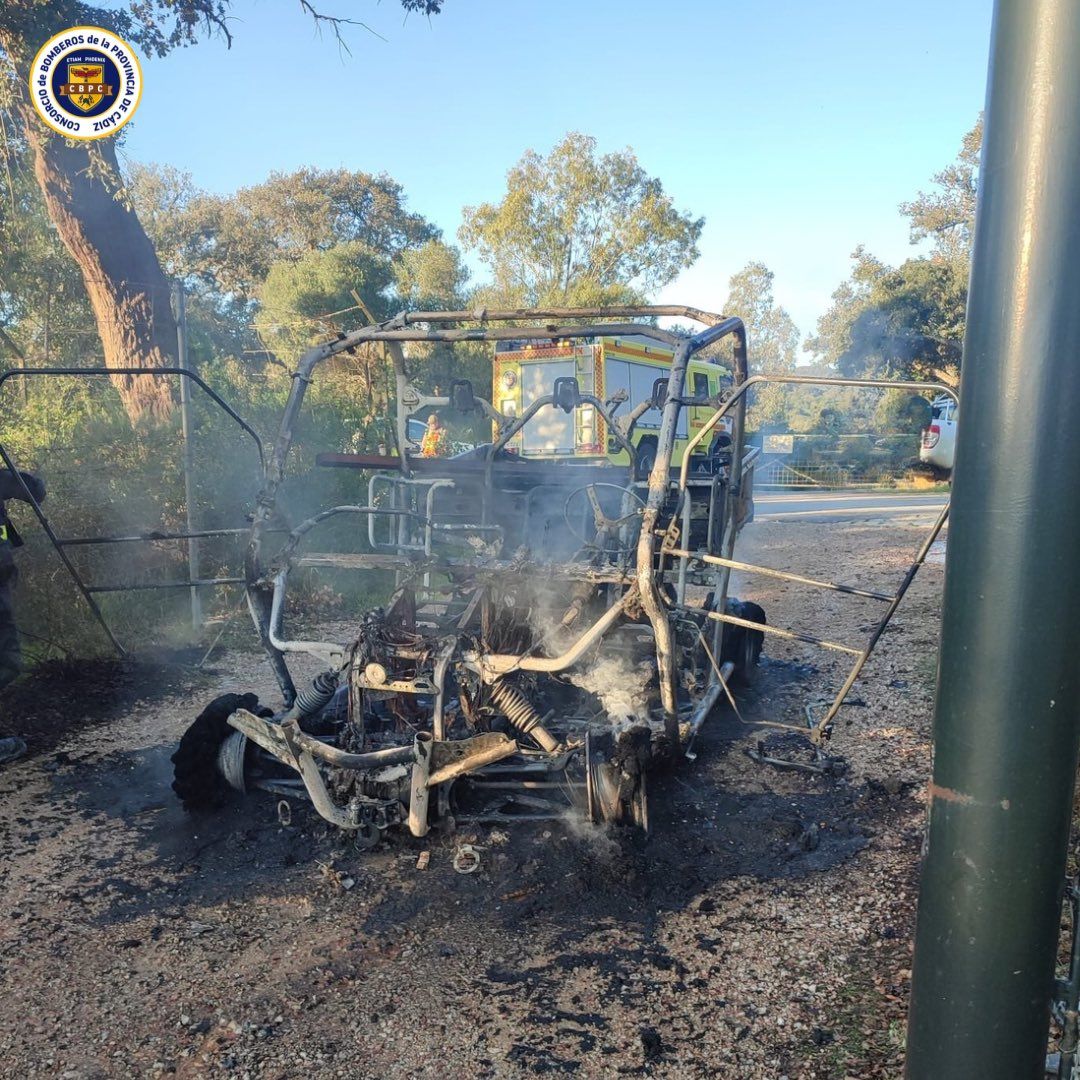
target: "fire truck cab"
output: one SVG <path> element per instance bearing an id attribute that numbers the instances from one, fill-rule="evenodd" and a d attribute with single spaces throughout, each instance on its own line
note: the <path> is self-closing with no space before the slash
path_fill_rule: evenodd
<path id="1" fill-rule="evenodd" d="M 514 340 L 496 342 L 493 378 L 493 404 L 504 417 L 517 417 L 539 398 L 552 393 L 557 379 L 575 377 L 581 390 L 609 403 L 618 398 L 617 419 L 626 424 L 636 409 L 638 414 L 629 436 L 637 452 L 637 477 L 647 477 L 655 459 L 662 411 L 654 404 L 657 380 L 668 380 L 674 351 L 650 338 L 634 335 L 571 342 Z M 568 413 L 552 405 L 546 408 L 510 442 L 507 448 L 525 458 L 571 459 L 594 465 L 605 460 L 617 465 L 628 466 L 628 454 L 607 429 L 607 422 L 588 405 Z M 696 357 L 689 362 L 683 393 L 687 405 L 680 413 L 671 465 L 680 465 L 689 439 L 712 416 L 723 384 L 731 382 L 725 367 Z M 731 447 L 731 423 L 727 419 L 692 463 L 692 471 L 710 471 Z"/>

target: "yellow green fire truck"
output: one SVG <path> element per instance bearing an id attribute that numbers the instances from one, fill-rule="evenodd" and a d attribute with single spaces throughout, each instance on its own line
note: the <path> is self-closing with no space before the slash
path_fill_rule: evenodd
<path id="1" fill-rule="evenodd" d="M 589 342 L 504 341 L 496 344 L 493 378 L 493 405 L 505 417 L 519 416 L 538 398 L 552 393 L 557 378 L 576 377 L 581 390 L 607 402 L 623 390 L 627 398 L 618 408 L 617 419 L 653 397 L 654 383 L 669 374 L 674 352 L 651 338 L 633 336 L 596 338 Z M 589 405 L 568 413 L 554 407 L 547 408 L 511 440 L 508 448 L 522 457 L 589 460 L 606 459 L 616 465 L 628 465 L 628 456 L 608 430 L 606 421 Z M 690 359 L 682 397 L 701 404 L 689 404 L 680 411 L 672 464 L 680 464 L 690 435 L 702 427 L 716 409 L 707 400 L 715 399 L 728 372 L 723 367 L 703 359 Z M 661 413 L 656 407 L 647 409 L 637 421 L 630 440 L 637 450 L 639 476 L 647 474 L 655 457 Z M 730 445 L 730 420 L 702 450 L 712 457 Z"/>

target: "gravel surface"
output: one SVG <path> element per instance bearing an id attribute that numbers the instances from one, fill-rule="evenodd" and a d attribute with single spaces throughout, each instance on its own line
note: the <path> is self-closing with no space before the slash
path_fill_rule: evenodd
<path id="1" fill-rule="evenodd" d="M 923 818 L 942 566 L 922 570 L 839 722 L 831 748 L 849 764 L 841 780 L 780 771 L 754 764 L 744 753 L 762 738 L 770 751 L 806 758 L 800 738 L 743 723 L 725 709 L 704 730 L 693 761 L 651 787 L 652 836 L 560 825 L 395 839 L 370 853 L 356 852 L 299 803 L 283 825 L 274 798 L 257 794 L 207 818 L 186 816 L 172 797 L 170 756 L 186 724 L 219 692 L 255 690 L 272 699 L 272 676 L 259 655 L 237 652 L 216 657 L 212 675 L 147 664 L 46 672 L 0 698 L 0 729 L 21 731 L 33 755 L 0 771 L 0 1069 L 2 1077 L 514 1077 L 541 1074 L 759 1078 L 898 1077 L 902 1058 L 916 874 Z M 923 535 L 913 519 L 883 523 L 757 523 L 746 530 L 739 557 L 849 583 L 892 588 Z M 801 723 L 805 704 L 827 701 L 849 659 L 770 636 L 757 682 L 738 701 L 743 718 Z M 876 616 L 876 603 L 762 579 L 739 594 L 762 603 L 772 621 L 860 646 Z M 480 847 L 481 868 L 467 877 L 453 872 L 452 856 L 462 842 Z"/>

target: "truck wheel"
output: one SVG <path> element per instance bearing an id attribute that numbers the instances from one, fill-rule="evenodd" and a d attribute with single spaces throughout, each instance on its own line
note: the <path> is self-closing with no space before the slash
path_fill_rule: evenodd
<path id="1" fill-rule="evenodd" d="M 171 758 L 174 765 L 173 789 L 188 811 L 211 810 L 221 805 L 228 789 L 217 768 L 217 756 L 221 744 L 234 730 L 227 723 L 229 717 L 240 708 L 261 715 L 273 715 L 267 710 L 261 709 L 256 695 L 231 693 L 220 696 L 210 703 L 183 734 L 178 748 Z"/>

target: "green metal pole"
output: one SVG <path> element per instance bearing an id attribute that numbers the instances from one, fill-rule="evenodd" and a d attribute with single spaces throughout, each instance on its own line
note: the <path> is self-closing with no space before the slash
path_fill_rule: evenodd
<path id="1" fill-rule="evenodd" d="M 906 1071 L 907 1080 L 1025 1080 L 1042 1077 L 1077 758 L 1080 705 L 1080 60 L 1080 0 L 998 0 L 995 8 L 976 232 L 966 332 L 934 733 L 935 751 L 927 846 L 920 893 Z"/>

